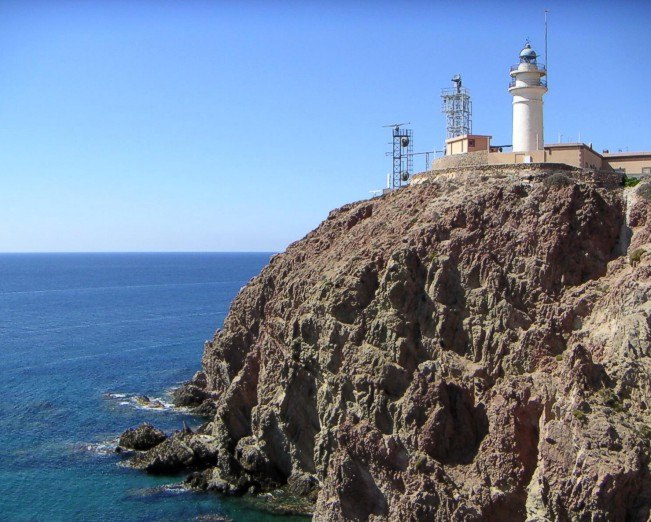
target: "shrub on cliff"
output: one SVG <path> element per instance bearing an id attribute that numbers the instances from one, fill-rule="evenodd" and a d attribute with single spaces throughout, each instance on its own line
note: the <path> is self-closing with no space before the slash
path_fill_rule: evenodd
<path id="1" fill-rule="evenodd" d="M 648 201 L 651 201 L 651 182 L 646 182 L 638 187 L 636 194 L 639 196 Z"/>
<path id="2" fill-rule="evenodd" d="M 568 186 L 573 183 L 571 179 L 565 174 L 557 172 L 551 175 L 543 180 L 543 184 L 548 188 L 552 188 L 553 187 L 558 188 Z"/>
<path id="3" fill-rule="evenodd" d="M 636 266 L 640 262 L 642 258 L 645 253 L 645 249 L 639 248 L 632 251 L 629 255 L 629 261 L 632 266 Z"/>

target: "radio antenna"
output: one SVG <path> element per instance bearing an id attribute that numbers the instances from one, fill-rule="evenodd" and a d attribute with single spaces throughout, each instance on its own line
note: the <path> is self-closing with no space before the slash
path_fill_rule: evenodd
<path id="1" fill-rule="evenodd" d="M 545 27 L 545 65 L 547 73 L 547 84 L 549 83 L 548 80 L 548 69 L 549 71 L 548 62 L 548 27 L 547 16 L 549 12 L 549 9 L 545 9 L 544 11 Z"/>

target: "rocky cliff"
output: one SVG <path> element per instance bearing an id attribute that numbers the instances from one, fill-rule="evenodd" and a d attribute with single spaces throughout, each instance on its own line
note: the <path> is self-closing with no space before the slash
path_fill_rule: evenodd
<path id="1" fill-rule="evenodd" d="M 214 418 L 204 431 L 215 448 L 215 462 L 192 482 L 208 489 L 234 492 L 285 484 L 293 493 L 315 498 L 315 520 L 647 520 L 651 503 L 650 447 L 651 433 L 651 285 L 651 184 L 623 190 L 614 179 L 569 168 L 489 168 L 418 176 L 412 185 L 376 199 L 350 204 L 332 212 L 318 228 L 274 258 L 236 297 L 223 327 L 205 347 L 203 370 L 182 390 L 214 410 Z"/>

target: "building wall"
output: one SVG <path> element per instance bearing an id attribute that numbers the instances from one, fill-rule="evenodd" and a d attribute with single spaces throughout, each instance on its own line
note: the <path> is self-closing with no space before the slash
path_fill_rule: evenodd
<path id="1" fill-rule="evenodd" d="M 468 152 L 481 151 L 485 151 L 489 149 L 490 143 L 490 136 L 469 136 L 468 145 Z"/>
<path id="2" fill-rule="evenodd" d="M 603 159 L 601 155 L 595 151 L 589 148 L 583 148 L 582 153 L 583 168 L 587 168 L 600 170 L 605 168 L 608 169 L 609 167 L 605 165 Z"/>
<path id="3" fill-rule="evenodd" d="M 547 161 L 558 163 L 562 163 L 577 167 L 582 167 L 581 163 L 583 162 L 580 145 L 575 147 L 568 147 L 556 148 L 550 147 L 545 150 Z"/>
<path id="4" fill-rule="evenodd" d="M 432 163 L 431 170 L 438 170 L 450 168 L 484 165 L 487 164 L 489 155 L 488 151 L 477 151 L 464 154 L 458 154 L 448 155 L 435 159 Z"/>
<path id="5" fill-rule="evenodd" d="M 613 170 L 618 169 L 624 169 L 626 174 L 639 174 L 643 173 L 647 174 L 649 173 L 642 169 L 651 169 L 651 154 L 644 156 L 614 156 L 604 155 L 604 162 L 608 164 Z"/>
<path id="6" fill-rule="evenodd" d="M 545 148 L 546 156 L 545 162 L 564 163 L 576 167 L 600 170 L 604 168 L 608 169 L 604 164 L 601 155 L 587 146 L 582 144 L 576 144 L 568 145 L 564 144 L 562 145 L 550 146 Z"/>
<path id="7" fill-rule="evenodd" d="M 492 153 L 488 155 L 487 162 L 490 165 L 511 164 L 541 163 L 545 162 L 545 155 L 543 150 L 537 151 L 522 152 L 512 152 Z"/>
<path id="8" fill-rule="evenodd" d="M 513 165 L 531 163 L 545 163 L 564 164 L 584 169 L 608 171 L 618 169 L 624 169 L 625 173 L 631 175 L 651 175 L 651 153 L 636 153 L 629 156 L 623 155 L 602 155 L 595 151 L 589 146 L 581 143 L 571 144 L 557 144 L 551 145 L 542 150 L 535 150 L 524 152 L 488 152 L 491 137 L 478 135 L 475 139 L 475 147 L 486 147 L 486 149 L 463 152 L 453 152 L 432 162 L 431 169 L 437 170 L 461 167 L 488 165 Z M 457 146 L 459 151 L 462 147 L 468 148 L 468 142 L 467 137 L 460 137 L 445 144 Z"/>
<path id="9" fill-rule="evenodd" d="M 448 168 L 462 167 L 486 165 L 510 165 L 532 163 L 543 163 L 546 161 L 545 156 L 545 151 L 531 151 L 524 153 L 511 152 L 493 153 L 484 150 L 462 154 L 450 155 L 435 159 L 432 163 L 431 168 L 433 170 L 450 169 Z M 562 161 L 558 162 L 555 163 L 563 163 Z"/>
<path id="10" fill-rule="evenodd" d="M 446 155 L 450 155 L 468 153 L 478 151 L 484 151 L 489 149 L 491 136 L 479 135 L 464 135 L 446 140 Z"/>
<path id="11" fill-rule="evenodd" d="M 467 144 L 464 140 L 457 140 L 446 142 L 446 155 L 462 154 L 467 152 L 466 148 Z"/>

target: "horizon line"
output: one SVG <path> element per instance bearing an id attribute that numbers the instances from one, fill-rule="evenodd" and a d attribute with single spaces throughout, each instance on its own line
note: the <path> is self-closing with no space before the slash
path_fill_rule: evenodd
<path id="1" fill-rule="evenodd" d="M 228 250 L 218 251 L 218 250 L 176 251 L 172 250 L 168 251 L 159 250 L 145 251 L 125 251 L 117 250 L 115 251 L 0 251 L 0 255 L 26 255 L 33 254 L 37 255 L 52 254 L 63 254 L 67 255 L 74 254 L 250 254 L 258 253 L 261 254 L 274 254 L 281 251 L 263 250 Z"/>

